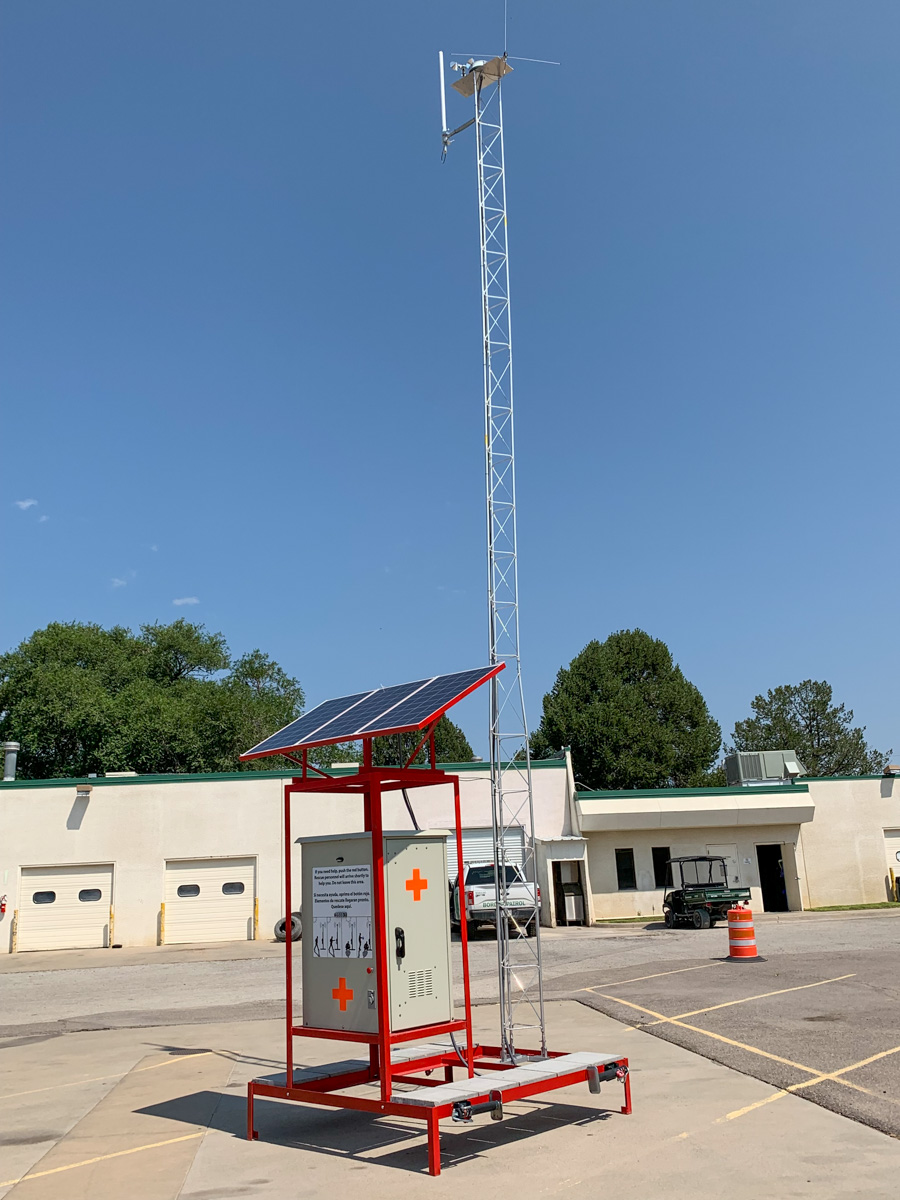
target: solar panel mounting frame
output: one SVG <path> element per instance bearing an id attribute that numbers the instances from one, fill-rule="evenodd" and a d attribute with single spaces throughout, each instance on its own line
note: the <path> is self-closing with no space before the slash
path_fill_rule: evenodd
<path id="1" fill-rule="evenodd" d="M 292 752 L 328 745 L 427 729 L 456 704 L 504 669 L 504 662 L 493 665 L 432 677 L 386 688 L 378 688 L 366 693 L 355 693 L 325 701 L 239 756 L 242 762 L 280 755 L 289 757 Z M 471 677 L 478 676 L 466 686 L 428 711 L 427 715 L 415 721 L 404 721 L 372 729 L 368 727 L 382 720 L 414 699 L 416 695 L 442 680 L 449 680 L 461 676 Z M 393 693 L 405 688 L 412 689 L 403 696 L 357 727 L 342 726 L 342 732 L 326 737 L 315 736 L 346 714 L 384 693 Z M 263 749 L 274 739 L 294 726 L 313 717 L 319 709 L 338 703 L 343 700 L 354 702 L 312 729 L 306 736 Z"/>

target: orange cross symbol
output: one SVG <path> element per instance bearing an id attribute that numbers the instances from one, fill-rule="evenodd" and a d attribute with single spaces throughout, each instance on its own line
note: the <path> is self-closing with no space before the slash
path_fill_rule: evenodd
<path id="1" fill-rule="evenodd" d="M 414 901 L 419 901 L 421 897 L 421 892 L 428 889 L 428 880 L 420 878 L 420 873 L 419 868 L 414 868 L 412 878 L 406 881 L 405 888 L 414 893 L 413 897 Z"/>
<path id="2" fill-rule="evenodd" d="M 353 999 L 354 993 L 352 989 L 348 989 L 346 985 L 346 979 L 343 977 L 339 977 L 339 987 L 332 990 L 332 997 L 339 1002 L 340 1009 L 341 1013 L 346 1011 L 348 1001 Z"/>

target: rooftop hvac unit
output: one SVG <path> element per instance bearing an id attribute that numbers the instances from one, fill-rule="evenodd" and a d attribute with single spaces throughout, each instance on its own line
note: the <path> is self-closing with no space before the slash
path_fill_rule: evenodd
<path id="1" fill-rule="evenodd" d="M 728 755 L 725 759 L 726 781 L 728 786 L 745 786 L 764 783 L 788 784 L 795 778 L 806 774 L 806 770 L 794 750 L 766 750 L 754 752 L 739 752 Z"/>

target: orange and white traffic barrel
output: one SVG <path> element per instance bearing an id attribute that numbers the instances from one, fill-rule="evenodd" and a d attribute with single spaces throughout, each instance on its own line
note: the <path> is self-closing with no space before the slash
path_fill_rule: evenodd
<path id="1" fill-rule="evenodd" d="M 752 911 L 748 908 L 736 907 L 728 910 L 729 952 L 728 961 L 738 962 L 757 961 L 763 961 L 758 954 Z"/>

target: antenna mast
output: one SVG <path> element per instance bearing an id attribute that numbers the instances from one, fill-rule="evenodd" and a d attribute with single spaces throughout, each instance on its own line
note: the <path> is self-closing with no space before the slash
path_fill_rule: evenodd
<path id="1" fill-rule="evenodd" d="M 497 901 L 496 918 L 501 1016 L 501 1046 L 505 1060 L 516 1062 L 519 1034 L 538 1032 L 542 1056 L 546 1051 L 538 896 L 530 754 L 520 665 L 513 418 L 513 382 L 502 95 L 502 78 L 512 71 L 506 56 L 451 65 L 461 75 L 452 88 L 474 102 L 474 117 L 452 131 L 447 129 L 443 57 L 440 53 L 443 156 L 455 136 L 471 125 L 475 125 L 480 234 L 483 334 L 489 643 L 491 665 L 503 662 L 507 668 L 490 681 L 490 749 L 493 835 Z M 510 903 L 508 865 L 513 866 L 513 849 L 519 836 L 524 836 L 524 876 L 533 884 L 534 904 L 529 907 Z"/>

